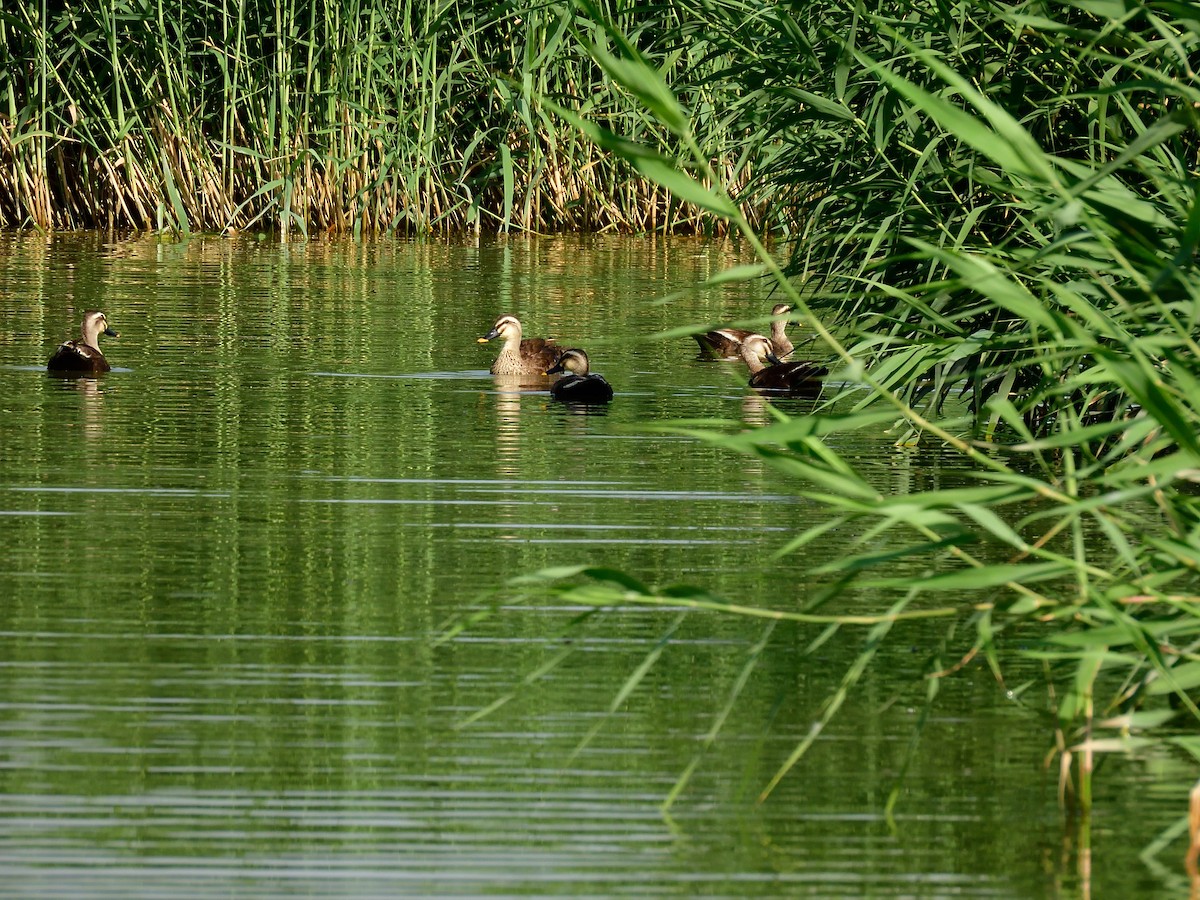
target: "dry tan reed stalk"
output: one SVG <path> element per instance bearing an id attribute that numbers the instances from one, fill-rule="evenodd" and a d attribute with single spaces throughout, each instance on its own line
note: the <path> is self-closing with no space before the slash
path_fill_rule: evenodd
<path id="1" fill-rule="evenodd" d="M 163 184 L 163 167 L 168 165 L 182 209 L 195 229 L 251 228 L 267 214 L 282 231 L 303 220 L 315 232 L 362 230 L 369 233 L 399 227 L 446 230 L 501 224 L 503 196 L 498 184 L 484 185 L 478 215 L 469 212 L 475 191 L 463 179 L 475 178 L 486 157 L 438 162 L 423 152 L 409 163 L 418 173 L 420 191 L 410 190 L 411 181 L 388 171 L 402 162 L 343 111 L 338 145 L 361 147 L 341 170 L 333 161 L 323 165 L 307 148 L 312 139 L 302 122 L 289 135 L 286 152 L 255 157 L 212 146 L 195 130 L 177 121 L 165 103 L 152 114 L 147 134 L 131 131 L 111 151 L 97 152 L 77 141 L 58 140 L 49 156 L 39 156 L 33 140 L 15 149 L 10 129 L 0 131 L 0 157 L 8 174 L 0 183 L 0 223 L 14 224 L 22 216 L 42 227 L 153 227 L 159 209 L 174 211 Z M 701 212 L 675 204 L 660 188 L 637 181 L 592 149 L 580 164 L 569 160 L 557 141 L 524 132 L 513 143 L 515 185 L 510 226 L 530 230 L 592 229 L 654 231 L 661 229 L 693 230 L 705 227 Z M 292 219 L 285 215 L 283 189 L 258 197 L 259 184 L 283 178 L 288 186 Z M 245 123 L 236 117 L 230 122 L 233 135 L 245 135 Z M 457 174 L 436 178 L 438 172 Z"/>

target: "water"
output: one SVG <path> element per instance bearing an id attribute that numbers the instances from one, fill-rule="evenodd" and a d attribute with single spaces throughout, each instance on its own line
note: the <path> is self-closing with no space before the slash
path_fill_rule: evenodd
<path id="1" fill-rule="evenodd" d="M 1086 835 L 1057 809 L 1045 697 L 1012 701 L 978 663 L 948 680 L 922 728 L 923 670 L 947 623 L 901 625 L 810 753 L 764 804 L 754 799 L 813 722 L 862 647 L 864 630 L 846 629 L 810 652 L 820 628 L 626 606 L 596 613 L 505 582 L 552 565 L 611 565 L 651 584 L 691 583 L 732 599 L 789 607 L 809 596 L 811 555 L 773 559 L 772 553 L 820 512 L 763 464 L 651 426 L 682 418 L 769 421 L 739 365 L 697 361 L 691 340 L 653 341 L 648 336 L 683 321 L 728 319 L 771 304 L 758 285 L 686 290 L 744 258 L 728 244 L 630 239 L 278 244 L 210 238 L 179 246 L 137 238 L 2 236 L 0 249 L 0 885 L 9 896 L 339 896 L 567 894 L 589 896 L 1125 896 L 1179 889 L 1178 843 L 1158 861 L 1136 853 L 1182 815 L 1179 793 L 1154 788 L 1188 779 L 1186 763 L 1162 752 L 1113 761 L 1098 782 L 1097 816 Z M 610 407 L 583 411 L 496 382 L 486 371 L 497 348 L 474 342 L 502 311 L 520 315 L 528 331 L 584 346 L 618 393 Z M 899 451 L 880 433 L 856 436 L 850 448 L 880 486 L 902 492 L 967 477 L 933 449 Z M 88 308 L 103 308 L 122 337 L 102 344 L 115 370 L 103 379 L 57 380 L 41 368 Z M 728 718 L 666 818 L 658 808 L 728 706 Z M 661 653 L 629 696 L 614 703 L 650 654 Z M 908 759 L 893 823 L 883 811 Z M 745 663 L 765 639 L 756 667 L 733 699 Z"/>

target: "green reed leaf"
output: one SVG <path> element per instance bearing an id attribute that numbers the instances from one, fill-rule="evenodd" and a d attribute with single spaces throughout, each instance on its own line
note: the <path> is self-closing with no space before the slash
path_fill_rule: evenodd
<path id="1" fill-rule="evenodd" d="M 920 580 L 919 587 L 922 592 L 959 591 L 969 590 L 978 591 L 1010 584 L 1032 584 L 1067 577 L 1073 573 L 1071 567 L 1059 562 L 981 566 L 942 574 L 933 574 Z M 886 579 L 872 582 L 877 586 L 899 586 L 911 583 L 909 579 Z"/>
<path id="2" fill-rule="evenodd" d="M 598 46 L 592 46 L 591 51 L 593 56 L 603 67 L 612 79 L 635 95 L 656 118 L 677 134 L 682 135 L 689 132 L 689 119 L 659 72 L 639 57 L 631 58 L 616 58 Z"/>
<path id="3" fill-rule="evenodd" d="M 645 155 L 632 156 L 629 161 L 646 177 L 670 191 L 677 198 L 723 217 L 733 217 L 737 215 L 737 208 L 722 194 L 701 184 L 690 176 L 676 169 L 674 165 L 661 159 Z"/>

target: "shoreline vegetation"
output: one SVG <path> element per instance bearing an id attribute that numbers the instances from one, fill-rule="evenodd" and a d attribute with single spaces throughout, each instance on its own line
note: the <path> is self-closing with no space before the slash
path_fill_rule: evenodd
<path id="1" fill-rule="evenodd" d="M 597 231 L 710 233 L 724 230 L 724 222 L 679 199 L 532 102 L 533 96 L 556 98 L 609 127 L 655 144 L 654 126 L 621 96 L 578 39 L 581 20 L 572 5 L 422 3 L 369 0 L 347 4 L 291 0 L 179 5 L 130 1 L 61 5 L 20 0 L 0 24 L 0 228 L 80 228 L 193 231 L 263 230 L 282 234 L 489 231 Z M 713 160 L 729 184 L 745 183 L 751 169 L 730 133 L 727 150 Z M 705 62 L 698 53 L 674 53 L 670 68 L 700 96 Z M 620 26 L 649 37 L 669 23 L 625 15 Z M 779 223 L 763 222 L 748 203 L 746 212 L 770 230 Z"/>
<path id="2" fill-rule="evenodd" d="M 1200 22 L 1192 5 L 1169 2 L 922 3 L 899 11 L 884 4 L 806 6 L 804 22 L 779 5 L 712 1 L 686 46 L 719 69 L 700 79 L 718 119 L 701 115 L 689 82 L 681 89 L 669 65 L 592 0 L 578 4 L 595 27 L 581 40 L 615 85 L 641 108 L 681 149 L 674 155 L 547 98 L 540 102 L 650 179 L 724 220 L 756 251 L 760 265 L 722 274 L 720 281 L 767 277 L 835 362 L 830 379 L 868 388 L 832 397 L 817 412 L 753 429 L 703 422 L 661 426 L 776 466 L 801 496 L 825 509 L 827 520 L 784 543 L 779 554 L 802 554 L 821 546 L 807 591 L 748 607 L 686 584 L 653 584 L 605 567 L 564 567 L 523 577 L 510 586 L 520 596 L 543 591 L 602 610 L 638 604 L 696 614 L 722 612 L 766 623 L 728 697 L 718 701 L 712 729 L 662 803 L 666 811 L 681 795 L 784 620 L 818 626 L 803 653 L 814 653 L 839 630 L 863 646 L 838 688 L 811 711 L 813 726 L 760 788 L 759 803 L 799 764 L 869 668 L 881 641 L 900 638 L 912 613 L 945 618 L 945 639 L 928 650 L 924 680 L 906 700 L 930 715 L 941 679 L 984 665 L 1012 700 L 1049 717 L 1063 805 L 1080 813 L 1078 841 L 1088 847 L 1093 775 L 1101 757 L 1155 747 L 1195 766 L 1200 750 L 1194 731 L 1200 675 L 1200 291 L 1200 78 Z M 893 422 L 898 445 L 930 440 L 973 461 L 978 485 L 881 495 L 837 447 L 836 434 Z M 714 168 L 713 120 L 739 136 L 757 174 L 731 191 Z M 742 214 L 748 197 L 788 221 L 787 259 L 777 260 L 761 243 L 761 226 Z M 1200 791 L 1194 791 L 1187 868 L 1200 885 Z M 1041 663 L 1044 680 L 1009 682 L 1006 663 L 1014 653 Z M 880 614 L 869 624 L 838 613 L 846 595 L 869 598 Z M 892 576 L 898 558 L 928 562 L 922 581 Z M 1146 854 L 1151 857 L 1190 831 L 1182 816 Z M 656 649 L 620 689 L 628 698 L 659 657 Z M 889 815 L 901 795 L 902 774 L 885 807 Z M 922 726 L 916 725 L 910 753 L 918 752 Z M 1174 785 L 1182 801 L 1193 785 Z"/>
<path id="3" fill-rule="evenodd" d="M 1017 686 L 1014 697 L 1052 715 L 1065 799 L 1087 811 L 1096 756 L 1154 736 L 1185 757 L 1200 758 L 1200 740 L 1169 727 L 1178 715 L 1200 718 L 1192 693 L 1200 683 L 1200 293 L 1200 77 L 1200 20 L 1190 2 L 1113 0 L 804 4 L 705 0 L 647 7 L 589 0 L 545 5 L 221 3 L 172 7 L 123 1 L 60 9 L 25 0 L 0 20 L 8 59 L 0 61 L 0 226 L 274 230 L 282 234 L 536 230 L 675 231 L 741 235 L 761 261 L 720 278 L 770 278 L 837 368 L 830 377 L 870 388 L 824 411 L 749 431 L 680 423 L 676 429 L 778 466 L 829 519 L 779 550 L 798 554 L 833 533 L 843 536 L 836 560 L 822 552 L 809 592 L 774 611 L 739 683 L 750 677 L 779 617 L 808 616 L 824 624 L 813 650 L 840 628 L 863 628 L 864 653 L 817 715 L 812 735 L 782 761 L 762 796 L 800 760 L 868 666 L 875 646 L 923 606 L 948 611 L 944 646 L 930 649 L 922 708 L 935 704 L 938 680 L 972 663 L 988 665 L 1003 685 L 1002 649 L 1013 632 L 1045 667 L 1045 684 Z M 893 420 L 898 441 L 935 440 L 978 464 L 979 486 L 882 497 L 826 437 Z M 575 566 L 521 581 L 602 607 L 635 603 L 747 615 L 747 610 L 691 587 L 648 585 L 624 573 Z M 870 624 L 837 618 L 837 598 L 849 591 L 875 592 L 886 609 Z M 892 581 L 887 564 L 899 555 L 929 560 L 929 577 L 917 584 Z M 621 693 L 626 697 L 654 663 L 649 659 Z M 762 247 L 764 234 L 777 238 L 778 261 Z M 683 790 L 703 747 L 664 805 Z"/>

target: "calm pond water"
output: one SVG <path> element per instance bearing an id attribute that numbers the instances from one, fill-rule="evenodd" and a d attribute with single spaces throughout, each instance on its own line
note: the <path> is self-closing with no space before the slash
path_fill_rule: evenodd
<path id="1" fill-rule="evenodd" d="M 862 649 L 865 632 L 846 628 L 812 651 L 819 627 L 776 627 L 736 702 L 729 699 L 764 632 L 762 623 L 717 615 L 619 607 L 590 617 L 545 594 L 522 596 L 505 580 L 549 566 L 583 563 L 618 567 L 651 584 L 690 582 L 732 598 L 789 607 L 808 597 L 810 555 L 773 560 L 773 551 L 820 513 L 759 463 L 648 427 L 675 418 L 768 419 L 739 366 L 698 360 L 692 341 L 647 338 L 676 323 L 748 316 L 771 303 L 756 285 L 688 292 L 668 305 L 652 302 L 746 260 L 729 244 L 620 238 L 293 244 L 207 238 L 180 245 L 97 236 L 0 236 L 0 893 L 15 896 L 281 896 L 512 895 L 997 897 L 1170 895 L 1182 886 L 1179 845 L 1154 859 L 1137 853 L 1183 814 L 1180 795 L 1156 788 L 1187 770 L 1167 755 L 1111 760 L 1099 781 L 1090 861 L 1079 853 L 1080 830 L 1057 809 L 1055 773 L 1042 767 L 1053 742 L 1043 697 L 1014 702 L 979 665 L 946 680 L 904 778 L 893 827 L 883 811 L 921 719 L 922 671 L 946 623 L 898 625 L 841 713 L 767 802 L 753 802 Z M 552 403 L 546 392 L 507 390 L 486 373 L 497 347 L 475 343 L 500 312 L 518 313 L 528 330 L 584 346 L 618 393 L 610 407 L 587 412 Z M 889 490 L 904 491 L 967 477 L 930 449 L 900 452 L 881 434 L 855 437 L 863 469 Z M 41 368 L 88 308 L 103 308 L 122 337 L 102 344 L 116 370 L 101 379 L 56 380 Z M 729 717 L 666 819 L 658 808 L 728 705 Z M 498 604 L 497 611 L 440 645 L 433 639 L 473 611 Z M 649 653 L 662 653 L 629 697 L 607 712 Z"/>

